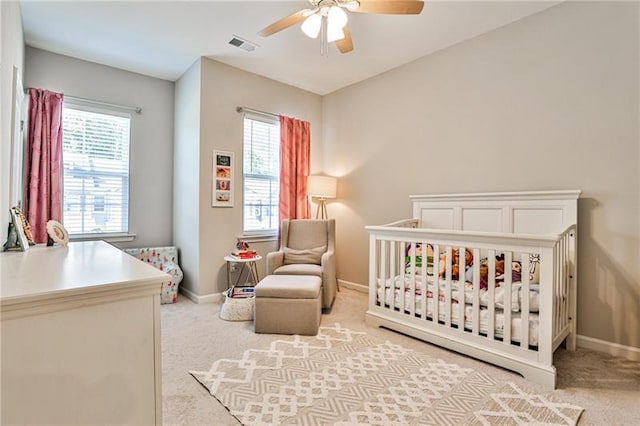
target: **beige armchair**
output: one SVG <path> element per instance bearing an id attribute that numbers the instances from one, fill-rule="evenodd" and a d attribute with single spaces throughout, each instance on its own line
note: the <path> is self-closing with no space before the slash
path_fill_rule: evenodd
<path id="1" fill-rule="evenodd" d="M 314 275 L 320 277 L 322 281 L 322 308 L 331 308 L 337 289 L 335 252 L 335 219 L 329 220 L 283 220 L 281 230 L 281 239 L 279 251 L 268 253 L 266 259 L 267 275 Z"/>

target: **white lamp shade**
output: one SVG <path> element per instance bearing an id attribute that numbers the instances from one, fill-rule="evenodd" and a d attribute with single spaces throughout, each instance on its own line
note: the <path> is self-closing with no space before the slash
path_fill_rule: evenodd
<path id="1" fill-rule="evenodd" d="M 321 21 L 322 19 L 320 15 L 314 13 L 306 18 L 302 25 L 301 24 L 301 29 L 305 35 L 311 38 L 317 38 L 320 31 L 321 25 Z"/>
<path id="2" fill-rule="evenodd" d="M 308 176 L 307 183 L 307 194 L 310 196 L 324 198 L 336 198 L 337 188 L 337 180 L 335 177 L 325 176 Z"/>

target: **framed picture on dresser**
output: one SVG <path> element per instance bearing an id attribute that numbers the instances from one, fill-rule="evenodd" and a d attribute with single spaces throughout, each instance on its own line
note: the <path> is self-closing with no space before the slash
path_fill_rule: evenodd
<path id="1" fill-rule="evenodd" d="M 6 242 L 1 246 L 1 251 L 25 251 L 29 249 L 29 237 L 27 236 L 28 226 L 25 218 L 24 222 L 21 217 L 21 213 L 18 207 L 9 208 L 9 223 Z M 24 229 L 26 225 L 27 229 Z"/>

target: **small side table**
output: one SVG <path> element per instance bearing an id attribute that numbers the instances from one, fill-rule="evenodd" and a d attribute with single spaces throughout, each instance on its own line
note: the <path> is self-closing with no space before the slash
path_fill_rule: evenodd
<path id="1" fill-rule="evenodd" d="M 259 277 L 257 269 L 257 262 L 263 258 L 258 255 L 252 258 L 243 259 L 233 256 L 229 255 L 224 257 L 226 264 L 228 288 L 232 288 L 234 286 L 237 286 L 240 282 L 245 269 L 249 270 L 248 271 L 247 279 L 251 279 L 253 281 L 253 285 L 256 285 L 259 281 Z M 231 285 L 231 263 L 238 263 L 242 264 L 239 274 L 233 286 Z"/>

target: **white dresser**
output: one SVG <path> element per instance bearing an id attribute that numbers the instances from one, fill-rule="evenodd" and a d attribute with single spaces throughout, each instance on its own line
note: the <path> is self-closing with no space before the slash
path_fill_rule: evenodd
<path id="1" fill-rule="evenodd" d="M 161 282 L 167 279 L 167 275 L 104 242 L 73 242 L 66 248 L 37 246 L 25 252 L 5 252 L 0 255 L 0 424 L 126 424 L 149 425 L 162 423 L 161 390 L 160 299 Z"/>

